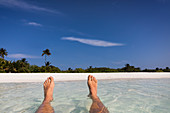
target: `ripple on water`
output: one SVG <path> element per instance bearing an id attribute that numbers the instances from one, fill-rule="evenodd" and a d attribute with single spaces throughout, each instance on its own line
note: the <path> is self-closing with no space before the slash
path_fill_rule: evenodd
<path id="1" fill-rule="evenodd" d="M 98 88 L 98 94 L 101 100 L 109 109 L 110 113 L 114 112 L 119 113 L 168 113 L 170 110 L 170 79 L 139 79 L 137 80 L 111 80 L 99 81 Z M 43 99 L 43 90 L 42 83 L 12 83 L 4 84 L 0 83 L 0 106 L 1 104 L 0 111 L 3 113 L 7 112 L 8 113 L 26 113 L 35 112 L 41 103 Z M 88 89 L 86 81 L 79 81 L 77 82 L 56 82 L 54 92 L 54 100 L 51 104 L 57 113 L 86 113 L 89 111 L 92 101 L 87 97 L 88 93 Z"/>

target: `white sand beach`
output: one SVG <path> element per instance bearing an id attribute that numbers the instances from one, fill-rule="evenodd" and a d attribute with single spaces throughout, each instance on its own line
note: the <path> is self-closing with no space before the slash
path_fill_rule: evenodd
<path id="1" fill-rule="evenodd" d="M 87 76 L 90 75 L 91 75 L 95 76 L 98 80 L 115 79 L 153 79 L 166 78 L 170 78 L 170 73 L 160 72 L 162 73 L 0 73 L 0 83 L 11 83 L 28 82 L 43 82 L 47 77 L 52 76 L 54 77 L 55 81 L 70 81 L 83 80 L 87 80 Z"/>

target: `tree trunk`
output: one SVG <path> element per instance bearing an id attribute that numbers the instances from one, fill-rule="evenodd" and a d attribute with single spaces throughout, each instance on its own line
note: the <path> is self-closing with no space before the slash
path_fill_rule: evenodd
<path id="1" fill-rule="evenodd" d="M 45 67 L 46 65 L 46 54 L 45 56 Z"/>

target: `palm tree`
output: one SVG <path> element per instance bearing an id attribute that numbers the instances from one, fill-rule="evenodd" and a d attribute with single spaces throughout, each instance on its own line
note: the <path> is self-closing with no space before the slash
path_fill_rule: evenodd
<path id="1" fill-rule="evenodd" d="M 25 68 L 28 63 L 28 61 L 26 61 L 26 58 L 22 58 L 20 61 L 20 64 L 23 69 L 24 66 Z"/>
<path id="2" fill-rule="evenodd" d="M 129 66 L 130 68 L 130 64 L 129 64 L 124 65 L 128 68 Z"/>
<path id="3" fill-rule="evenodd" d="M 21 62 L 26 63 L 27 63 L 26 58 L 22 58 L 21 61 Z"/>
<path id="4" fill-rule="evenodd" d="M 46 57 L 48 54 L 48 56 L 52 54 L 50 53 L 49 49 L 47 49 L 43 51 L 42 56 L 45 55 L 45 66 L 46 64 Z"/>
<path id="5" fill-rule="evenodd" d="M 50 66 L 51 63 L 48 61 L 46 62 L 46 66 Z"/>
<path id="6" fill-rule="evenodd" d="M 4 60 L 4 56 L 7 56 L 8 55 L 8 51 L 7 53 L 6 49 L 1 48 L 0 51 L 0 55 Z"/>

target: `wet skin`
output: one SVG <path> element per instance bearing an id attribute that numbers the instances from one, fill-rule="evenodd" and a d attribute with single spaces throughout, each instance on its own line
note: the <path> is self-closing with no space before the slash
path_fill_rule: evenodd
<path id="1" fill-rule="evenodd" d="M 92 100 L 92 104 L 90 108 L 90 111 L 88 112 L 93 113 L 109 113 L 109 111 L 107 109 L 100 100 L 98 96 L 97 95 L 97 82 L 96 78 L 91 75 L 89 75 L 88 78 L 87 85 L 88 83 L 89 91 L 89 96 Z"/>
<path id="2" fill-rule="evenodd" d="M 90 108 L 90 113 L 109 113 L 109 111 L 107 109 L 100 100 L 98 96 L 97 95 L 97 82 L 96 78 L 91 75 L 89 75 L 88 78 L 87 82 L 89 89 L 89 96 L 92 100 L 92 104 Z M 36 112 L 37 113 L 54 113 L 54 110 L 50 103 L 53 99 L 53 90 L 55 85 L 54 84 L 54 78 L 50 76 L 50 77 L 47 78 L 47 81 L 46 79 L 43 85 L 44 87 L 44 99 L 42 103 Z"/>
<path id="3" fill-rule="evenodd" d="M 48 77 L 46 81 L 45 81 L 43 85 L 44 87 L 44 100 L 42 104 L 40 106 L 36 112 L 37 113 L 54 113 L 54 110 L 50 103 L 53 99 L 53 90 L 55 85 L 54 84 L 54 78 L 52 77 Z"/>

